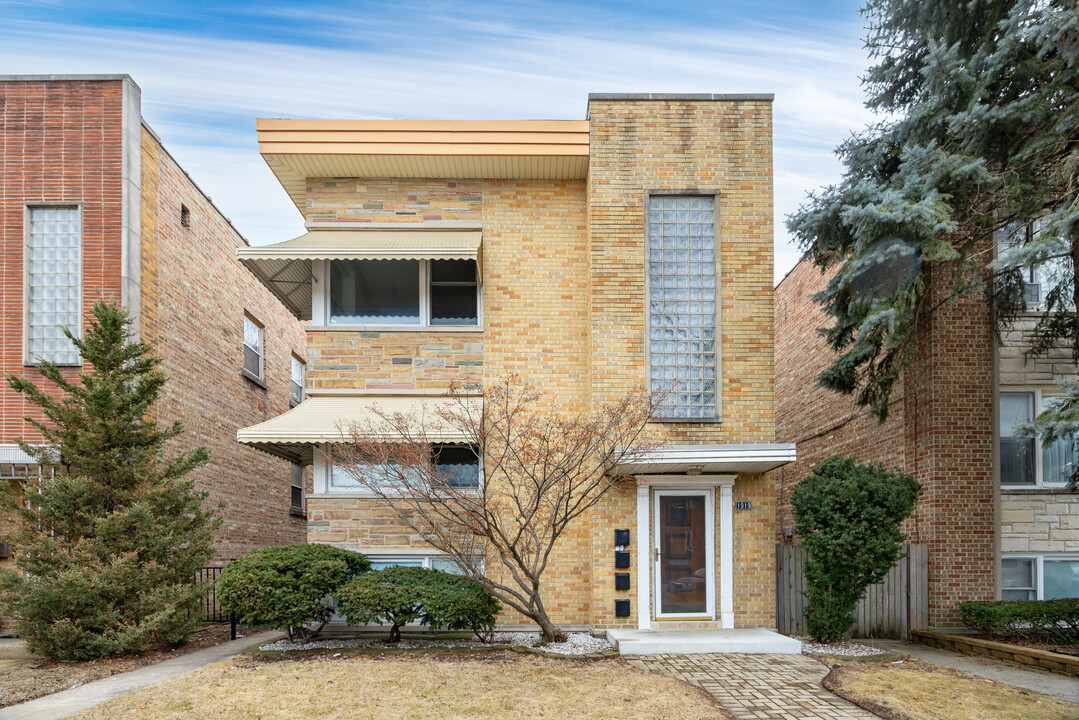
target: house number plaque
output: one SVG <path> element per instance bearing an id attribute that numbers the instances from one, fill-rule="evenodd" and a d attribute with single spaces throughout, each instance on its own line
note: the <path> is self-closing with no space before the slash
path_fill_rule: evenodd
<path id="1" fill-rule="evenodd" d="M 736 501 L 735 506 L 735 510 L 752 510 L 752 501 Z"/>

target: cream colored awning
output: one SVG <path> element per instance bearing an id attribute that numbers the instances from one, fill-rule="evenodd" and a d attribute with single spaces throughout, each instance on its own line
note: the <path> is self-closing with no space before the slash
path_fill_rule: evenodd
<path id="1" fill-rule="evenodd" d="M 424 426 L 428 438 L 435 442 L 454 443 L 469 442 L 469 437 L 447 424 L 437 414 L 438 408 L 459 407 L 459 400 L 444 396 L 385 395 L 313 395 L 291 410 L 267 421 L 237 431 L 237 441 L 299 464 L 311 463 L 314 445 L 347 441 L 353 428 L 373 421 L 376 425 L 382 423 L 375 409 L 387 414 L 402 413 L 413 417 Z M 478 413 L 482 406 L 482 397 L 477 396 L 464 398 Z M 387 432 L 378 439 L 391 440 L 395 437 Z"/>
<path id="2" fill-rule="evenodd" d="M 290 240 L 266 246 L 237 248 L 237 258 L 249 269 L 301 320 L 311 320 L 312 284 L 312 261 L 348 259 L 466 259 L 480 261 L 482 233 L 476 230 L 442 229 L 410 230 L 318 229 Z"/>

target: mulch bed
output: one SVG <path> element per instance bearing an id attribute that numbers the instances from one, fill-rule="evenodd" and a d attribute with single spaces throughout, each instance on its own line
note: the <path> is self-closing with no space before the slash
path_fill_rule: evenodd
<path id="1" fill-rule="evenodd" d="M 32 659 L 18 665 L 6 667 L 0 675 L 0 707 L 24 702 L 90 682 L 174 658 L 195 651 L 230 641 L 230 626 L 226 624 L 208 626 L 191 635 L 186 643 L 173 647 L 165 647 L 132 655 L 77 662 L 64 662 L 47 659 Z M 240 626 L 238 634 L 250 635 L 257 631 Z"/>

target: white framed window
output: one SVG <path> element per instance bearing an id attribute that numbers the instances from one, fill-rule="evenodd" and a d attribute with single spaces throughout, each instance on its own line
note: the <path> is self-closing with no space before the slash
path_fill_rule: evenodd
<path id="1" fill-rule="evenodd" d="M 303 467 L 295 463 L 291 463 L 291 499 L 290 508 L 298 510 L 303 510 L 304 506 L 304 480 Z"/>
<path id="2" fill-rule="evenodd" d="M 1036 554 L 1032 555 L 1004 555 L 1001 560 L 1001 591 L 1003 600 L 1046 600 L 1071 597 L 1079 597 L 1079 555 L 1057 554 Z"/>
<path id="3" fill-rule="evenodd" d="M 451 487 L 465 489 L 479 487 L 481 463 L 477 453 L 471 446 L 446 444 L 432 447 L 433 460 L 437 468 L 446 478 Z M 328 470 L 328 492 L 364 492 L 368 489 L 362 479 L 356 476 L 355 469 L 330 464 Z M 395 480 L 393 472 L 386 465 L 372 464 L 364 466 L 365 478 L 374 478 L 384 490 L 392 490 Z M 320 462 L 316 456 L 316 463 Z"/>
<path id="4" fill-rule="evenodd" d="M 667 393 L 657 415 L 659 420 L 706 421 L 719 419 L 719 373 L 717 345 L 717 276 L 715 195 L 651 195 L 648 199 L 647 219 L 648 267 L 649 388 Z"/>
<path id="5" fill-rule="evenodd" d="M 1047 293 L 1055 286 L 1067 281 L 1066 259 L 1058 257 L 1022 268 L 1022 277 L 1024 284 L 1024 298 L 1029 311 L 1045 311 Z M 1025 224 L 1013 224 L 1005 227 L 998 234 L 997 252 L 998 257 L 1011 249 L 1024 246 L 1035 239 L 1042 231 L 1043 221 L 1035 220 Z M 1071 295 L 1066 293 L 1062 299 L 1066 308 L 1072 308 L 1073 302 Z"/>
<path id="6" fill-rule="evenodd" d="M 243 353 L 243 370 L 244 374 L 259 381 L 263 380 L 264 362 L 264 327 L 251 317 L 245 313 L 244 318 Z"/>
<path id="7" fill-rule="evenodd" d="M 421 567 L 428 569 L 433 569 L 455 574 L 462 574 L 458 565 L 448 557 L 439 553 L 410 554 L 372 554 L 364 552 L 365 556 L 370 560 L 373 570 L 379 570 L 394 566 Z"/>
<path id="8" fill-rule="evenodd" d="M 1060 438 L 1048 444 L 1035 437 L 1016 437 L 1014 427 L 1019 424 L 1029 422 L 1044 409 L 1053 395 L 1038 389 L 1009 389 L 1002 389 L 999 395 L 999 439 L 1001 486 L 1020 487 L 1063 486 L 1067 481 L 1067 473 L 1075 460 L 1074 442 L 1069 438 Z"/>
<path id="9" fill-rule="evenodd" d="M 294 406 L 299 404 L 304 400 L 305 366 L 304 362 L 294 355 L 291 355 L 291 362 L 290 404 Z"/>
<path id="10" fill-rule="evenodd" d="M 481 302 L 476 261 L 467 259 L 447 259 L 417 260 L 400 259 L 396 260 L 331 260 L 328 264 L 329 279 L 326 317 L 329 325 L 395 327 L 400 328 L 433 327 L 477 327 L 481 325 Z"/>
<path id="11" fill-rule="evenodd" d="M 81 335 L 81 283 L 82 239 L 81 210 L 78 205 L 27 205 L 24 263 L 25 271 L 25 363 L 35 364 L 45 361 L 67 366 L 81 365 L 77 349 L 63 333 L 65 327 L 76 336 Z"/>

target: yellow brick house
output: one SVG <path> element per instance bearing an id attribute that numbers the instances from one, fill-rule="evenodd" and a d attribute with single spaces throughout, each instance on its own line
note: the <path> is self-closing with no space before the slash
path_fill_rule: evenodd
<path id="1" fill-rule="evenodd" d="M 274 245 L 239 249 L 240 260 L 308 326 L 303 402 L 285 414 L 239 432 L 240 441 L 296 463 L 313 465 L 314 487 L 306 499 L 309 540 L 365 552 L 377 564 L 407 563 L 442 568 L 446 563 L 394 519 L 394 514 L 327 463 L 327 449 L 342 438 L 340 428 L 372 403 L 397 410 L 438 405 L 453 381 L 478 382 L 518 372 L 567 410 L 584 410 L 642 385 L 675 387 L 646 435 L 655 452 L 627 471 L 636 482 L 617 486 L 558 546 L 544 593 L 553 620 L 569 629 L 676 630 L 775 628 L 774 491 L 766 472 L 795 459 L 794 446 L 774 443 L 772 156 L 771 95 L 592 94 L 586 121 L 258 120 L 259 150 L 306 220 L 306 234 Z"/>

